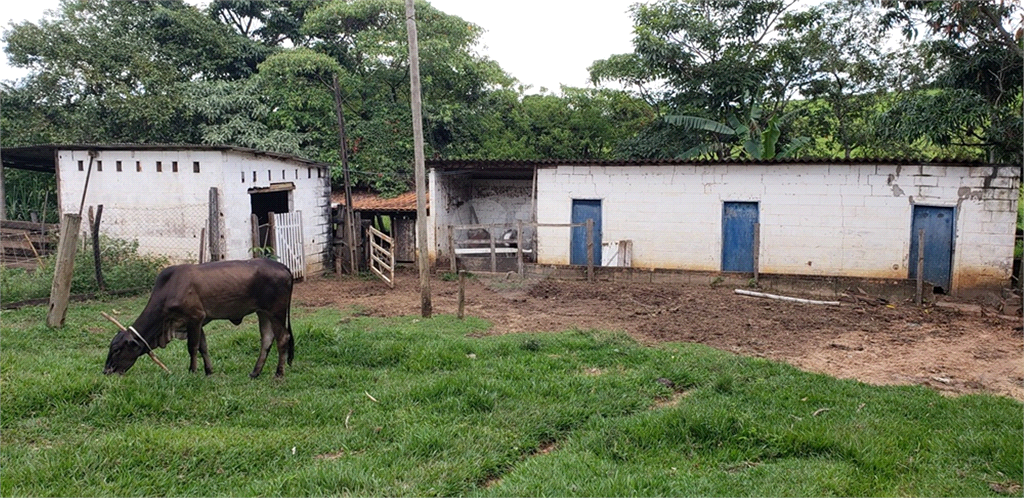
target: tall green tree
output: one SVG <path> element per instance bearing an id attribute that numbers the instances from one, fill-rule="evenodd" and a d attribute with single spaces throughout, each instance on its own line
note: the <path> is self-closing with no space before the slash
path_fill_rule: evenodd
<path id="1" fill-rule="evenodd" d="M 248 41 L 181 1 L 129 2 L 110 0 L 64 0 L 55 16 L 35 23 L 27 22 L 12 25 L 4 34 L 5 50 L 12 65 L 29 69 L 30 73 L 21 83 L 3 87 L 5 124 L 18 123 L 4 138 L 4 144 L 23 143 L 47 138 L 79 142 L 192 142 L 198 139 L 183 101 L 182 86 L 192 81 L 245 78 L 255 70 L 255 60 L 249 58 Z M 46 120 L 51 118 L 63 126 L 53 128 Z"/>
<path id="2" fill-rule="evenodd" d="M 1019 3 L 996 0 L 950 1 L 929 1 L 882 2 L 888 10 L 882 21 L 883 28 L 899 28 L 908 41 L 916 42 L 912 49 L 922 63 L 922 70 L 894 100 L 890 108 L 880 117 L 878 129 L 887 139 L 906 141 L 922 139 L 947 151 L 965 151 L 969 154 L 999 162 L 1021 163 L 1024 122 L 1022 118 L 1024 80 L 1024 13 Z"/>

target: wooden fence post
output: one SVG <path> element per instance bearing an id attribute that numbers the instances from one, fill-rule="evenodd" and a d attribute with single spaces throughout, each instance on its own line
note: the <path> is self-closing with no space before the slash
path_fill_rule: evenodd
<path id="1" fill-rule="evenodd" d="M 592 218 L 588 218 L 586 222 L 586 234 L 587 266 L 587 279 L 590 283 L 594 281 L 594 265 L 593 250 L 594 246 L 593 239 L 594 222 Z"/>
<path id="2" fill-rule="evenodd" d="M 523 257 L 523 249 L 522 245 L 523 235 L 523 224 L 521 220 L 516 221 L 516 237 L 515 237 L 517 249 L 517 264 L 518 272 L 521 277 L 525 276 L 525 271 Z"/>
<path id="3" fill-rule="evenodd" d="M 925 229 L 919 229 L 918 234 L 918 253 L 916 286 L 915 303 L 920 306 L 923 300 L 923 277 L 924 255 L 924 239 Z"/>
<path id="4" fill-rule="evenodd" d="M 95 220 L 93 220 L 93 207 L 90 205 L 89 214 L 92 237 L 93 250 L 95 273 L 97 283 L 99 291 L 105 291 L 105 284 L 102 272 L 102 260 L 101 256 L 99 230 L 103 209 L 103 205 L 99 204 L 96 209 Z"/>
<path id="5" fill-rule="evenodd" d="M 465 298 L 465 271 L 459 271 L 458 274 L 459 289 L 458 292 L 458 315 L 457 315 L 460 320 L 464 318 Z"/>
<path id="6" fill-rule="evenodd" d="M 77 238 L 81 223 L 81 214 L 66 213 L 63 217 L 59 242 L 57 260 L 51 288 L 47 325 L 52 328 L 63 326 L 66 314 L 69 298 L 74 266 L 74 258 L 77 247 Z"/>
<path id="7" fill-rule="evenodd" d="M 753 277 L 755 286 L 759 284 L 759 264 L 760 242 L 760 223 L 754 223 L 753 228 Z"/>
<path id="8" fill-rule="evenodd" d="M 200 245 L 199 250 L 198 263 L 201 264 L 204 262 L 206 241 L 206 227 L 201 228 L 200 241 Z"/>
<path id="9" fill-rule="evenodd" d="M 490 237 L 490 250 L 491 270 L 492 274 L 496 272 L 496 247 L 494 231 L 497 227 L 493 226 L 489 231 Z"/>
<path id="10" fill-rule="evenodd" d="M 277 256 L 278 252 L 276 237 L 276 227 L 275 212 L 268 212 L 268 231 L 267 242 L 272 250 L 272 255 Z M 352 273 L 354 274 L 356 270 L 352 269 Z M 266 257 L 265 253 L 262 257 Z"/>
<path id="11" fill-rule="evenodd" d="M 220 249 L 220 237 L 221 239 L 220 229 L 219 190 L 215 187 L 211 187 L 209 191 L 209 214 L 208 218 L 209 230 L 209 253 L 210 261 L 218 261 L 223 258 Z"/>
<path id="12" fill-rule="evenodd" d="M 450 251 L 450 256 L 451 260 L 450 265 L 450 271 L 455 274 L 458 270 L 457 269 L 456 249 L 454 239 L 454 228 L 451 224 L 448 227 L 448 239 Z"/>

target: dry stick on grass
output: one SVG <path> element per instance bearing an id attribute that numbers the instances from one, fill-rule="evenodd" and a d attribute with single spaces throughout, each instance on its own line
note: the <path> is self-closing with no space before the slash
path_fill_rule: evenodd
<path id="1" fill-rule="evenodd" d="M 39 266 L 42 266 L 43 264 L 42 260 L 31 239 L 27 233 L 23 234 L 27 241 L 31 249 L 37 260 Z"/>
<path id="2" fill-rule="evenodd" d="M 149 357 L 159 366 L 166 372 L 170 373 L 169 369 L 157 358 L 151 348 L 148 352 Z M 106 318 L 112 322 L 116 325 L 123 331 L 127 332 L 127 328 L 126 328 L 117 320 L 111 316 L 106 313 L 101 311 L 100 313 Z"/>
<path id="3" fill-rule="evenodd" d="M 364 391 L 364 393 L 368 398 L 374 402 L 380 402 L 376 399 L 366 391 Z"/>
<path id="4" fill-rule="evenodd" d="M 344 420 L 344 425 L 346 429 L 349 429 L 349 420 L 354 410 L 350 409 Z"/>

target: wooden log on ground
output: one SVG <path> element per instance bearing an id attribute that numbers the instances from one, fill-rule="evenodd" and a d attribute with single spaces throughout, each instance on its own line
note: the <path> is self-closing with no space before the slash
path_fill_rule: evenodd
<path id="1" fill-rule="evenodd" d="M 745 290 L 743 289 L 735 289 L 735 293 L 741 295 L 787 301 L 806 304 L 832 305 L 836 306 L 840 305 L 840 301 L 822 301 L 783 296 Z"/>

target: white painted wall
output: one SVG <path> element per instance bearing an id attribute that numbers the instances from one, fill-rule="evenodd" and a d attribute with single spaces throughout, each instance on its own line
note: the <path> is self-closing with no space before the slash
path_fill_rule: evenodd
<path id="1" fill-rule="evenodd" d="M 57 155 L 59 204 L 62 213 L 78 213 L 87 176 L 86 208 L 100 204 L 104 206 L 101 230 L 109 236 L 139 240 L 140 251 L 167 255 L 177 262 L 196 261 L 198 257 L 201 231 L 207 224 L 210 187 L 218 187 L 220 196 L 222 248 L 227 259 L 248 259 L 251 255 L 250 188 L 267 188 L 273 183 L 292 182 L 295 186 L 290 196 L 291 210 L 302 210 L 307 272 L 322 270 L 330 241 L 329 175 L 325 168 L 295 160 L 290 160 L 229 149 L 205 149 L 139 150 L 99 150 L 93 163 L 92 174 L 88 174 L 90 157 L 87 150 L 58 150 Z M 199 162 L 199 173 L 192 170 L 195 162 Z M 175 161 L 178 165 L 177 172 L 172 171 Z M 115 167 L 121 161 L 121 172 Z M 162 171 L 156 171 L 158 160 Z"/>
<path id="2" fill-rule="evenodd" d="M 543 168 L 538 171 L 538 223 L 570 223 L 572 199 L 601 199 L 602 205 L 603 241 L 633 240 L 633 266 L 713 271 L 721 270 L 722 208 L 726 201 L 758 201 L 761 229 L 760 268 L 762 272 L 804 275 L 835 275 L 878 278 L 907 278 L 908 272 L 912 208 L 914 204 L 957 208 L 952 289 L 1005 286 L 1011 272 L 1016 210 L 1017 169 L 1010 167 L 842 165 L 806 165 L 722 164 L 718 165 L 566 166 Z M 538 262 L 544 264 L 569 264 L 570 230 L 562 228 L 541 228 L 538 235 Z"/>

